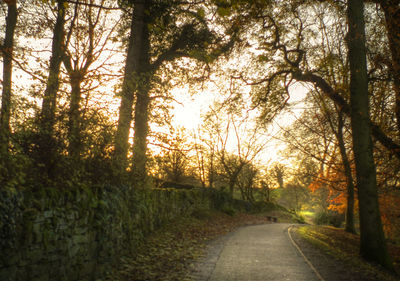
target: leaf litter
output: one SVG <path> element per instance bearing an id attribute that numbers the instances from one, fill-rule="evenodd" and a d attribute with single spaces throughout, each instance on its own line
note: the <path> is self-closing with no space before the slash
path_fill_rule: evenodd
<path id="1" fill-rule="evenodd" d="M 209 241 L 232 231 L 241 226 L 268 223 L 267 219 L 264 215 L 246 214 L 238 214 L 231 216 L 220 212 L 212 211 L 205 217 L 200 218 L 190 217 L 179 218 L 164 226 L 148 236 L 138 248 L 136 252 L 127 257 L 122 258 L 120 267 L 108 277 L 110 280 L 131 281 L 151 280 L 170 281 L 181 281 L 190 280 L 189 275 L 192 262 L 203 255 L 205 247 Z"/>

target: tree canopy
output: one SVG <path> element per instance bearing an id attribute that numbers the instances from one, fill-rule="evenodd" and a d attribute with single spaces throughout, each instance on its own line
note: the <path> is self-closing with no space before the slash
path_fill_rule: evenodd
<path id="1" fill-rule="evenodd" d="M 385 237 L 400 237 L 398 216 L 381 203 L 399 201 L 400 139 L 400 6 L 399 0 L 381 1 L 363 1 L 193 0 L 182 1 L 154 0 L 67 0 L 45 1 L 8 0 L 0 2 L 0 35 L 2 59 L 0 134 L 0 188 L 37 190 L 42 187 L 67 188 L 72 185 L 93 186 L 107 182 L 115 185 L 126 184 L 134 188 L 153 188 L 164 182 L 219 189 L 247 201 L 276 200 L 296 212 L 309 208 L 323 212 L 345 213 L 345 230 L 355 233 L 359 214 L 361 241 L 361 256 L 391 269 L 385 246 Z M 188 97 L 195 100 L 213 92 L 213 98 L 202 111 L 197 128 L 184 128 L 176 124 L 172 108 Z M 286 145 L 285 161 L 279 162 L 267 157 L 278 151 L 278 142 Z M 305 98 L 296 98 L 301 89 Z"/>

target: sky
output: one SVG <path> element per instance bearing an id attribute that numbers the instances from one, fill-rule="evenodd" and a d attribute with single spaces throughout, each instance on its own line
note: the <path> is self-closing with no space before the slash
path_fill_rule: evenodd
<path id="1" fill-rule="evenodd" d="M 290 95 L 289 104 L 292 104 L 290 111 L 286 111 L 278 115 L 268 128 L 268 142 L 264 151 L 259 155 L 258 160 L 267 165 L 271 163 L 278 162 L 290 165 L 289 160 L 279 154 L 282 150 L 286 149 L 286 145 L 277 138 L 280 132 L 280 127 L 288 127 L 300 116 L 304 109 L 304 105 L 302 101 L 307 94 L 308 90 L 304 85 L 297 83 L 289 89 Z M 173 94 L 181 103 L 174 103 L 174 108 L 172 112 L 173 118 L 172 124 L 184 127 L 190 131 L 196 130 L 202 121 L 202 114 L 206 113 L 214 101 L 218 99 L 218 94 L 216 89 L 207 89 L 192 96 L 188 94 L 188 88 L 177 88 L 172 90 Z"/>

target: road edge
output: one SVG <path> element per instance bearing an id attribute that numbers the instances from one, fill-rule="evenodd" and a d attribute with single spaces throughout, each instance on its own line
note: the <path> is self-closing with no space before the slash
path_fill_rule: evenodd
<path id="1" fill-rule="evenodd" d="M 293 225 L 290 225 L 287 230 L 289 239 L 293 245 L 301 255 L 308 265 L 316 275 L 319 280 L 321 281 L 325 281 L 325 280 L 314 266 L 311 262 L 305 255 L 298 245 L 293 239 L 291 235 L 291 230 L 293 227 Z"/>

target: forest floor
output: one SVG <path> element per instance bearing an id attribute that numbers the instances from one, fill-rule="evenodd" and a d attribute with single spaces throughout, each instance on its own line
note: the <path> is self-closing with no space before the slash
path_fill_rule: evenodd
<path id="1" fill-rule="evenodd" d="M 278 211 L 271 211 L 267 213 L 255 214 L 238 214 L 231 216 L 220 212 L 203 210 L 195 213 L 190 217 L 180 218 L 149 235 L 140 248 L 130 256 L 123 258 L 120 268 L 109 276 L 109 280 L 131 281 L 136 280 L 177 280 L 181 281 L 192 280 L 190 276 L 196 263 L 195 262 L 205 255 L 210 242 L 232 232 L 242 226 L 271 223 L 266 216 L 277 216 L 279 222 L 293 222 L 293 218 L 289 214 Z M 377 266 L 373 266 L 358 257 L 358 236 L 349 234 L 335 228 L 304 225 L 292 229 L 293 238 L 310 260 L 317 267 L 322 269 L 321 274 L 330 274 L 324 271 L 332 268 L 346 270 L 348 276 L 352 278 L 339 280 L 364 280 L 362 276 L 370 276 L 372 280 L 400 280 Z M 394 259 L 397 270 L 400 262 L 400 248 L 390 244 L 390 251 Z"/>

